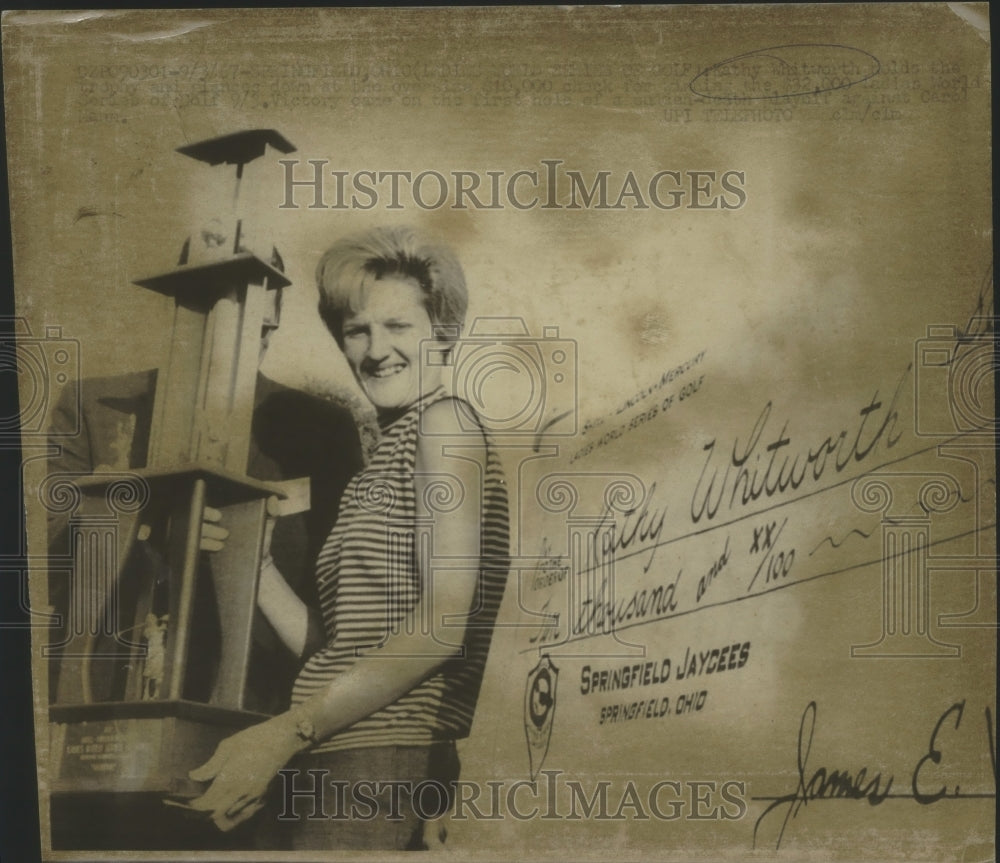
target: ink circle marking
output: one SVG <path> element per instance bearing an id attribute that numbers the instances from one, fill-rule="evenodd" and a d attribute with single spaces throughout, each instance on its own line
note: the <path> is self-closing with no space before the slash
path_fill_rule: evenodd
<path id="1" fill-rule="evenodd" d="M 739 101 L 786 98 L 820 94 L 850 87 L 873 78 L 882 69 L 879 60 L 867 51 L 838 44 L 802 43 L 774 46 L 745 53 L 725 60 L 701 71 L 689 84 L 689 89 L 697 95 L 711 99 Z"/>

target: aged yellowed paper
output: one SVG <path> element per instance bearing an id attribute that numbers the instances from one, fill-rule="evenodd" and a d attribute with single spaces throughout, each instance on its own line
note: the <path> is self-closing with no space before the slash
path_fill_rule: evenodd
<path id="1" fill-rule="evenodd" d="M 33 681 L 45 859 L 335 859 L 426 846 L 468 859 L 721 859 L 985 861 L 995 859 L 997 590 L 990 37 L 986 4 L 6 12 L 2 24 L 16 311 L 5 336 L 18 372 L 23 473 L 32 615 Z M 322 572 L 338 510 L 345 543 L 385 511 L 384 560 L 395 560 L 397 485 L 359 490 L 350 476 L 381 464 L 397 407 L 435 416 L 432 381 L 454 395 L 461 441 L 436 443 L 434 422 L 413 426 L 408 487 L 427 492 L 402 526 L 418 573 L 473 572 L 471 612 L 449 617 L 469 651 L 429 664 L 424 688 L 352 727 L 288 707 L 333 675 L 323 663 L 360 618 Z M 452 250 L 469 286 L 464 327 L 425 297 L 438 272 L 401 254 L 339 313 L 317 313 L 317 264 L 338 239 L 408 225 Z M 198 808 L 212 771 L 188 778 L 223 737 L 265 721 L 248 751 L 346 741 L 368 786 L 339 781 L 342 761 L 298 762 L 225 813 Z M 354 846 L 381 788 L 373 740 L 432 753 L 411 803 L 424 834 L 399 845 L 391 817 Z M 295 657 L 266 625 L 271 564 L 325 615 L 327 647 Z M 218 551 L 198 550 L 199 533 L 215 508 L 228 535 Z M 463 463 L 440 486 L 420 472 L 426 458 Z M 441 526 L 473 512 L 472 530 L 448 545 Z M 433 339 L 407 341 L 408 314 L 434 326 Z M 371 692 L 384 686 L 369 658 L 356 663 Z M 330 831 L 313 846 L 293 845 L 302 829 Z M 479 681 L 461 669 L 489 647 Z M 218 821 L 257 814 L 225 833 Z M 389 573 L 388 616 L 400 594 Z"/>

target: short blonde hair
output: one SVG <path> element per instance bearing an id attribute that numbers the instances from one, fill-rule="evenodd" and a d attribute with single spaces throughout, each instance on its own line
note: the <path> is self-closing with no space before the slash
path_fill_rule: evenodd
<path id="1" fill-rule="evenodd" d="M 320 258 L 315 272 L 319 295 L 318 313 L 343 351 L 343 320 L 347 314 L 357 310 L 366 288 L 374 280 L 395 275 L 414 279 L 421 289 L 424 305 L 431 322 L 439 328 L 439 338 L 444 341 L 455 341 L 465 320 L 468 298 L 464 274 L 458 260 L 449 248 L 429 240 L 410 226 L 376 228 L 338 240 Z"/>

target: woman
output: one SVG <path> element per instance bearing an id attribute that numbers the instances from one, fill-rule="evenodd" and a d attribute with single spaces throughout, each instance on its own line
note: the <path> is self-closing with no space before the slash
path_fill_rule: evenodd
<path id="1" fill-rule="evenodd" d="M 338 520 L 317 560 L 321 626 L 268 561 L 262 569 L 258 603 L 288 648 L 308 659 L 293 688 L 292 709 L 224 740 L 210 760 L 190 775 L 213 784 L 191 805 L 210 812 L 219 828 L 229 829 L 259 810 L 267 787 L 286 764 L 296 769 L 295 789 L 310 788 L 315 780 L 348 783 L 327 796 L 326 817 L 313 818 L 313 800 L 299 798 L 291 833 L 293 848 L 423 848 L 424 819 L 433 819 L 450 805 L 442 790 L 459 775 L 454 741 L 468 735 L 509 562 L 507 498 L 497 457 L 467 403 L 446 396 L 440 363 L 449 355 L 465 317 L 467 297 L 461 266 L 448 249 L 428 244 L 410 228 L 377 229 L 336 243 L 323 255 L 317 268 L 320 313 L 378 416 L 382 437 L 369 466 L 354 477 L 343 495 Z M 410 792 L 423 782 L 421 797 L 411 800 Z"/>

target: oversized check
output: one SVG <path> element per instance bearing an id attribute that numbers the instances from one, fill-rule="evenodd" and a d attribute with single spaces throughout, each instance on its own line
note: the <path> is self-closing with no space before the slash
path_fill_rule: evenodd
<path id="1" fill-rule="evenodd" d="M 233 240 L 213 217 L 231 205 L 238 162 L 240 206 L 266 277 L 290 282 L 261 372 L 282 386 L 344 407 L 367 454 L 377 443 L 373 415 L 316 310 L 315 266 L 335 239 L 372 226 L 406 224 L 431 232 L 457 252 L 469 287 L 469 315 L 447 369 L 451 390 L 477 408 L 502 460 L 510 506 L 510 567 L 470 735 L 457 741 L 461 770 L 447 814 L 432 820 L 460 859 L 718 859 L 991 861 L 995 856 L 997 587 L 990 37 L 985 3 L 867 5 L 234 10 L 4 14 L 3 53 L 16 308 L 3 339 L 18 372 L 21 412 L 4 426 L 8 446 L 20 426 L 32 612 L 6 625 L 31 627 L 42 842 L 46 859 L 165 859 L 133 824 L 124 850 L 55 806 L 60 790 L 128 792 L 159 725 L 91 716 L 98 662 L 52 649 L 58 578 L 70 580 L 83 552 L 46 546 L 53 513 L 79 527 L 81 492 L 57 494 L 48 465 L 88 432 L 122 455 L 135 424 L 54 426 L 66 392 L 86 392 L 85 382 L 176 366 L 176 295 L 147 276 L 212 264 L 213 247 Z M 155 702 L 177 636 L 164 618 L 140 617 L 134 699 Z M 171 813 L 202 836 L 169 859 L 339 859 L 336 847 L 319 855 L 216 844 L 196 815 Z M 280 801 L 311 799 L 320 817 L 364 818 L 329 785 L 283 773 L 272 789 Z M 49 666 L 80 662 L 81 704 L 59 706 Z M 113 536 L 143 502 L 109 493 L 102 536 Z M 198 145 L 259 129 L 259 158 Z M 105 467 L 127 483 L 137 465 L 123 456 Z M 233 683 L 220 663 L 210 700 Z M 199 703 L 176 721 L 202 721 Z M 300 485 L 290 508 L 311 506 Z"/>

